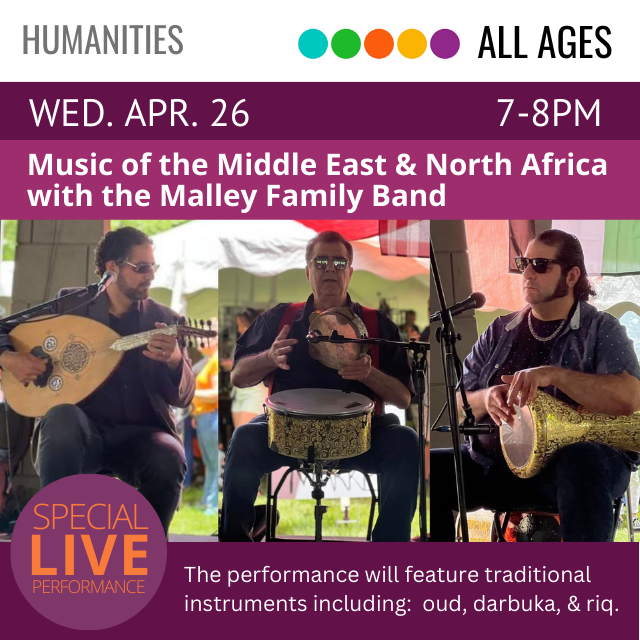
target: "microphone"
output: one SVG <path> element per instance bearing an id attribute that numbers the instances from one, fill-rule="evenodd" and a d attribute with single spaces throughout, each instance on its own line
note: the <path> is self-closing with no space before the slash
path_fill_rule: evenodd
<path id="1" fill-rule="evenodd" d="M 327 336 L 323 335 L 320 331 L 316 330 L 312 330 L 307 334 L 306 338 L 309 343 L 316 344 L 320 342 L 326 342 L 334 344 L 342 344 L 350 342 L 353 339 L 349 338 L 346 338 L 340 334 L 335 330 L 332 331 L 331 336 Z"/>
<path id="2" fill-rule="evenodd" d="M 117 275 L 114 271 L 108 270 L 103 274 L 101 281 L 97 285 L 96 296 L 101 294 L 112 284 L 117 280 Z"/>
<path id="3" fill-rule="evenodd" d="M 465 435 L 471 435 L 494 434 L 499 428 L 498 426 L 487 424 L 480 424 L 472 426 L 460 426 L 459 429 L 460 434 Z M 443 433 L 451 433 L 451 427 L 447 425 L 441 425 L 443 426 L 435 427 L 433 430 Z"/>
<path id="4" fill-rule="evenodd" d="M 469 310 L 483 307 L 486 302 L 486 298 L 485 295 L 479 292 L 474 292 L 465 300 L 455 304 L 447 309 L 453 317 L 454 316 Z M 430 322 L 442 321 L 442 310 L 430 315 Z"/>

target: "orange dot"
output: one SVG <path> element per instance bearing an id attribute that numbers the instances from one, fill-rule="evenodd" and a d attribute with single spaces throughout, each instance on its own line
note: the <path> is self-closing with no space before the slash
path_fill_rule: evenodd
<path id="1" fill-rule="evenodd" d="M 386 58 L 393 51 L 394 45 L 394 40 L 390 33 L 383 29 L 375 29 L 365 36 L 364 46 L 367 53 L 372 57 L 378 59 Z"/>
<path id="2" fill-rule="evenodd" d="M 427 39 L 421 31 L 414 29 L 408 29 L 401 33 L 398 39 L 398 50 L 403 56 L 409 59 L 414 59 L 418 58 L 424 54 L 427 48 Z"/>

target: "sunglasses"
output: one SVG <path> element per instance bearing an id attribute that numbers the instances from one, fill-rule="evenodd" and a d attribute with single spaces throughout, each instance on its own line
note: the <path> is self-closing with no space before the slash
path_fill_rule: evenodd
<path id="1" fill-rule="evenodd" d="M 154 273 L 158 270 L 160 265 L 152 263 L 142 262 L 136 264 L 126 261 L 122 263 L 131 267 L 136 274 L 147 275 L 145 274 Z"/>
<path id="2" fill-rule="evenodd" d="M 554 259 L 538 258 L 528 258 L 520 256 L 515 257 L 515 266 L 519 272 L 524 273 L 530 264 L 534 271 L 539 274 L 543 274 L 547 272 L 550 264 L 563 264 L 562 262 Z"/>
<path id="3" fill-rule="evenodd" d="M 309 264 L 313 263 L 316 268 L 320 270 L 326 270 L 331 260 L 335 269 L 338 270 L 345 270 L 349 262 L 347 258 L 339 256 L 333 256 L 319 255 L 312 259 Z"/>

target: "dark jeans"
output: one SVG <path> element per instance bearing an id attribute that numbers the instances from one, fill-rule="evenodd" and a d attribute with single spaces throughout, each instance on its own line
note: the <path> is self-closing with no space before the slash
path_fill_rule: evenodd
<path id="1" fill-rule="evenodd" d="M 416 507 L 419 473 L 418 439 L 415 430 L 399 425 L 396 415 L 374 417 L 372 428 L 372 448 L 364 454 L 340 461 L 341 468 L 380 475 L 380 513 L 373 531 L 373 541 L 409 541 L 411 524 Z M 220 539 L 226 541 L 251 541 L 251 533 L 254 523 L 254 504 L 262 476 L 284 466 L 297 466 L 297 460 L 274 452 L 268 447 L 267 420 L 265 416 L 257 416 L 251 422 L 236 429 L 230 442 L 226 462 L 223 486 L 222 520 Z"/>
<path id="2" fill-rule="evenodd" d="M 191 415 L 186 415 L 183 420 L 182 424 L 183 440 L 185 452 L 187 469 L 183 485 L 186 488 L 191 486 L 193 473 L 194 461 L 193 442 L 195 438 L 195 431 L 194 429 Z"/>
<path id="3" fill-rule="evenodd" d="M 94 422 L 78 407 L 67 404 L 54 407 L 45 415 L 40 424 L 36 466 L 42 487 L 64 477 L 78 474 L 111 473 L 139 490 L 156 511 L 166 534 L 179 502 L 182 484 L 186 469 L 186 464 L 183 446 L 178 439 L 160 427 L 133 425 L 106 426 Z"/>
<path id="4" fill-rule="evenodd" d="M 629 483 L 631 469 L 629 463 L 621 453 L 607 446 L 593 443 L 577 443 L 562 448 L 538 475 L 529 479 L 520 479 L 512 473 L 504 462 L 498 462 L 488 470 L 471 459 L 467 446 L 463 446 L 463 469 L 467 510 L 472 511 L 480 508 L 505 510 L 511 507 L 548 506 L 559 512 L 563 541 L 608 541 L 613 525 L 613 501 L 624 493 Z M 454 541 L 455 537 L 453 511 L 457 510 L 457 499 L 453 453 L 453 449 L 436 449 L 431 451 L 431 486 L 430 509 L 431 541 Z"/>

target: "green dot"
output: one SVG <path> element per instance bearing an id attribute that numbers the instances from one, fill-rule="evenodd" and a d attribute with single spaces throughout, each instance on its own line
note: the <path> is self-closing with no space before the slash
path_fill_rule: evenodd
<path id="1" fill-rule="evenodd" d="M 339 57 L 345 59 L 353 58 L 360 51 L 361 45 L 361 40 L 357 33 L 349 29 L 342 29 L 335 33 L 331 41 L 331 46 L 334 53 Z"/>

